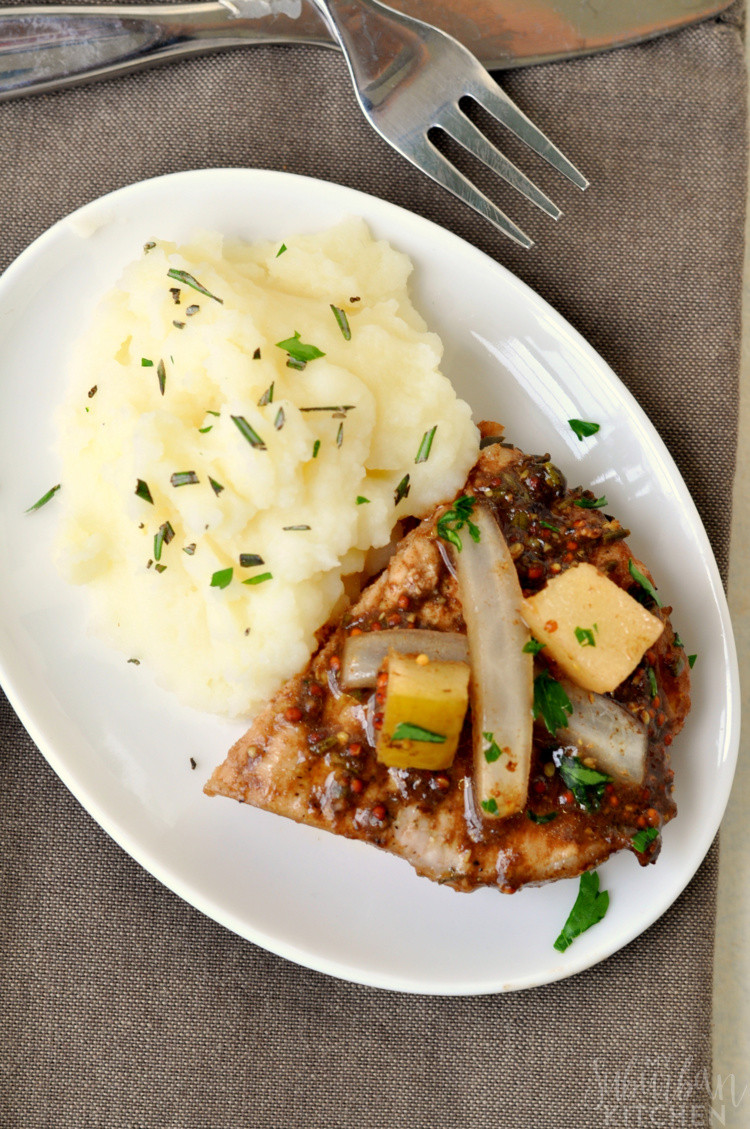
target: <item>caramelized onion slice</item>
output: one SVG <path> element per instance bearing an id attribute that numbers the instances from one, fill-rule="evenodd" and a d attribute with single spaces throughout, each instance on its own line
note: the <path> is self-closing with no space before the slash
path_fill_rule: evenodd
<path id="1" fill-rule="evenodd" d="M 431 661 L 468 662 L 468 646 L 466 635 L 422 629 L 394 629 L 367 633 L 347 638 L 344 648 L 342 667 L 342 684 L 346 689 L 354 688 L 375 687 L 377 672 L 390 651 L 409 655 L 426 654 Z"/>
<path id="2" fill-rule="evenodd" d="M 591 758 L 599 770 L 619 781 L 631 784 L 642 784 L 644 777 L 648 741 L 646 727 L 622 706 L 610 698 L 587 691 L 568 681 L 562 682 L 573 706 L 568 725 L 557 732 L 557 737 L 567 745 L 575 745 L 581 758 Z"/>
<path id="3" fill-rule="evenodd" d="M 470 652 L 472 720 L 474 740 L 474 785 L 477 802 L 486 816 L 502 818 L 523 810 L 526 806 L 532 744 L 533 658 L 522 650 L 531 637 L 521 615 L 522 594 L 515 566 L 502 533 L 492 515 L 479 503 L 472 518 L 480 532 L 479 542 L 462 535 L 462 551 L 454 556 Z"/>

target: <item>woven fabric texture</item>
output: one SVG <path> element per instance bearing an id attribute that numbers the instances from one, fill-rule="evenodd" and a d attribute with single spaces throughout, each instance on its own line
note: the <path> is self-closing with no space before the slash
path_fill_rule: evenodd
<path id="1" fill-rule="evenodd" d="M 287 963 L 230 934 L 159 885 L 108 839 L 57 780 L 4 700 L 0 708 L 0 1126 L 4 1129 L 199 1129 L 339 1129 L 484 1129 L 709 1125 L 710 1017 L 716 847 L 675 905 L 641 938 L 601 965 L 566 982 L 513 995 L 462 999 L 412 997 L 345 984 Z M 557 227 L 479 170 L 475 176 L 538 241 L 532 252 L 521 252 L 405 163 L 375 136 L 359 114 L 341 58 L 333 52 L 297 47 L 225 52 L 102 84 L 0 105 L 0 269 L 56 219 L 105 192 L 150 176 L 190 168 L 224 166 L 277 168 L 337 181 L 378 195 L 435 220 L 485 250 L 529 283 L 583 333 L 634 393 L 666 440 L 700 509 L 722 571 L 726 575 L 736 431 L 740 285 L 745 194 L 745 88 L 741 38 L 742 4 L 715 20 L 638 47 L 510 74 L 501 79 L 511 95 L 589 176 L 594 187 L 583 196 L 529 155 L 520 162 L 565 210 Z"/>

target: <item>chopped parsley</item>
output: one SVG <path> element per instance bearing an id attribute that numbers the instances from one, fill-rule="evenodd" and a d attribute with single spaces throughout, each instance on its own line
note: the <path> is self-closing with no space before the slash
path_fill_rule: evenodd
<path id="1" fill-rule="evenodd" d="M 231 418 L 240 432 L 253 448 L 262 451 L 268 450 L 263 441 L 243 416 L 236 416 L 232 415 Z"/>
<path id="2" fill-rule="evenodd" d="M 484 811 L 489 814 L 497 814 L 498 808 L 495 798 L 491 797 L 490 799 L 481 802 L 481 806 Z"/>
<path id="3" fill-rule="evenodd" d="M 394 492 L 394 505 L 398 505 L 401 501 L 407 497 L 410 491 L 410 476 L 408 473 L 401 479 Z"/>
<path id="4" fill-rule="evenodd" d="M 655 827 L 650 827 L 639 831 L 633 836 L 632 843 L 635 850 L 639 853 L 643 853 L 646 849 L 658 836 L 660 831 Z"/>
<path id="5" fill-rule="evenodd" d="M 693 668 L 697 659 L 697 654 L 693 654 L 688 656 L 688 663 L 690 668 Z"/>
<path id="6" fill-rule="evenodd" d="M 402 740 L 408 740 L 419 741 L 427 743 L 445 743 L 446 739 L 445 735 L 437 733 L 417 725 L 406 722 L 400 722 L 396 727 L 391 738 L 393 741 Z"/>
<path id="7" fill-rule="evenodd" d="M 652 666 L 648 665 L 646 667 L 646 674 L 649 684 L 650 691 L 652 699 L 658 697 L 658 686 L 655 672 Z"/>
<path id="8" fill-rule="evenodd" d="M 555 754 L 554 758 L 561 776 L 566 786 L 572 792 L 576 802 L 588 811 L 595 811 L 599 809 L 605 785 L 611 782 L 612 777 L 586 766 L 577 756 L 561 755 Z"/>
<path id="9" fill-rule="evenodd" d="M 150 359 L 143 357 L 141 359 L 141 367 L 153 367 L 154 362 Z"/>
<path id="10" fill-rule="evenodd" d="M 167 273 L 169 277 L 186 285 L 191 287 L 199 292 L 223 305 L 223 299 L 216 296 L 207 289 L 190 274 L 185 271 L 172 268 Z"/>
<path id="11" fill-rule="evenodd" d="M 539 525 L 542 527 L 554 532 L 559 533 L 562 531 L 556 526 L 543 520 L 539 520 Z"/>
<path id="12" fill-rule="evenodd" d="M 288 249 L 285 243 L 282 242 L 276 254 L 276 258 L 280 257 Z"/>
<path id="13" fill-rule="evenodd" d="M 534 655 L 538 654 L 541 650 L 545 648 L 546 644 L 539 641 L 532 637 L 530 640 L 525 643 L 522 649 L 523 653 Z"/>
<path id="14" fill-rule="evenodd" d="M 213 477 L 209 476 L 209 482 L 216 496 L 217 496 L 226 488 L 218 482 L 213 478 Z"/>
<path id="15" fill-rule="evenodd" d="M 370 499 L 360 495 L 356 497 L 356 505 L 370 504 Z"/>
<path id="16" fill-rule="evenodd" d="M 656 591 L 653 585 L 643 573 L 637 567 L 631 557 L 628 562 L 628 568 L 631 576 L 640 586 L 655 602 L 658 607 L 662 607 L 663 604 Z"/>
<path id="17" fill-rule="evenodd" d="M 300 333 L 296 331 L 292 337 L 276 343 L 277 347 L 287 352 L 288 356 L 287 364 L 291 367 L 304 368 L 309 361 L 325 356 L 325 353 L 313 345 L 305 343 L 301 340 Z"/>
<path id="18" fill-rule="evenodd" d="M 483 732 L 482 735 L 488 746 L 483 750 L 485 759 L 489 763 L 494 763 L 499 759 L 503 752 L 495 741 L 493 732 Z"/>
<path id="19" fill-rule="evenodd" d="M 135 491 L 136 495 L 151 504 L 153 504 L 153 498 L 147 484 L 144 480 L 138 479 Z"/>
<path id="20" fill-rule="evenodd" d="M 319 453 L 321 443 L 320 439 L 316 439 L 313 445 L 312 456 L 313 459 L 316 459 Z"/>
<path id="21" fill-rule="evenodd" d="M 459 533 L 466 526 L 471 537 L 474 542 L 480 542 L 480 530 L 471 520 L 476 500 L 473 496 L 465 496 L 458 497 L 452 507 L 443 514 L 437 523 L 437 533 L 440 538 L 452 544 L 458 551 L 462 551 L 462 543 Z"/>
<path id="22" fill-rule="evenodd" d="M 599 891 L 599 877 L 597 872 L 589 871 L 581 875 L 577 898 L 558 938 L 554 941 L 554 949 L 563 953 L 578 936 L 603 919 L 609 906 L 609 895 L 607 891 Z"/>
<path id="23" fill-rule="evenodd" d="M 430 453 L 434 437 L 438 426 L 434 425 L 430 430 L 425 432 L 423 436 L 415 458 L 415 465 L 427 461 Z"/>
<path id="24" fill-rule="evenodd" d="M 540 815 L 530 810 L 527 810 L 528 818 L 533 822 L 541 825 L 550 822 L 556 818 L 557 812 L 552 812 Z"/>
<path id="25" fill-rule="evenodd" d="M 57 484 L 49 490 L 31 506 L 24 512 L 28 513 L 33 512 L 43 507 L 61 488 L 61 484 Z"/>
<path id="26" fill-rule="evenodd" d="M 210 582 L 210 586 L 222 589 L 226 588 L 231 583 L 233 576 L 233 567 L 228 567 L 214 572 Z"/>
<path id="27" fill-rule="evenodd" d="M 344 310 L 331 303 L 330 308 L 345 340 L 351 340 L 351 331 L 347 316 Z"/>
<path id="28" fill-rule="evenodd" d="M 605 495 L 598 498 L 581 497 L 580 499 L 576 499 L 574 503 L 578 507 L 586 509 L 597 509 L 602 508 L 608 505 Z"/>
<path id="29" fill-rule="evenodd" d="M 542 671 L 534 680 L 533 716 L 536 721 L 541 717 L 549 733 L 554 735 L 559 729 L 567 727 L 569 714 L 573 713 L 573 706 L 563 686 L 546 671 Z"/>
<path id="30" fill-rule="evenodd" d="M 586 646 L 596 647 L 596 641 L 593 632 L 598 629 L 595 624 L 593 628 L 583 628 L 579 626 L 575 627 L 574 632 L 579 645 L 583 647 Z"/>
<path id="31" fill-rule="evenodd" d="M 576 419 L 569 419 L 568 423 L 580 441 L 597 433 L 600 429 L 600 425 L 593 422 Z"/>

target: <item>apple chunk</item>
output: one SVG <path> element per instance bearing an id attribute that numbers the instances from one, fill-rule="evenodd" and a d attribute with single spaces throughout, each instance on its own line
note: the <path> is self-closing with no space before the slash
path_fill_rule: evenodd
<path id="1" fill-rule="evenodd" d="M 574 682 L 583 688 L 601 694 L 611 692 L 634 670 L 646 650 L 656 642 L 663 630 L 664 624 L 616 584 L 590 564 L 581 562 L 551 579 L 541 591 L 524 600 L 523 615 L 534 636 L 548 648 L 546 652 Z"/>
<path id="2" fill-rule="evenodd" d="M 424 655 L 413 657 L 391 653 L 388 662 L 388 681 L 383 722 L 377 746 L 377 759 L 390 767 L 438 770 L 448 768 L 454 759 L 468 703 L 469 665 L 463 662 L 426 661 Z"/>

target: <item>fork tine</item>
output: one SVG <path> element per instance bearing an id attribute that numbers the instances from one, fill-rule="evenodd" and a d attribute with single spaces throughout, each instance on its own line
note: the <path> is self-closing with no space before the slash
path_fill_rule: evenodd
<path id="1" fill-rule="evenodd" d="M 437 125 L 455 140 L 547 214 L 556 220 L 561 216 L 562 212 L 540 189 L 491 143 L 488 139 L 457 106 L 453 105 L 443 108 Z"/>
<path id="2" fill-rule="evenodd" d="M 414 164 L 434 180 L 482 215 L 511 239 L 526 249 L 530 248 L 534 245 L 533 241 L 481 192 L 437 150 L 427 137 L 421 136 L 406 147 L 399 146 L 399 150 Z"/>
<path id="3" fill-rule="evenodd" d="M 516 105 L 494 81 L 488 74 L 485 81 L 472 82 L 466 92 L 535 152 L 582 190 L 588 188 L 589 182 L 580 172 Z"/>

